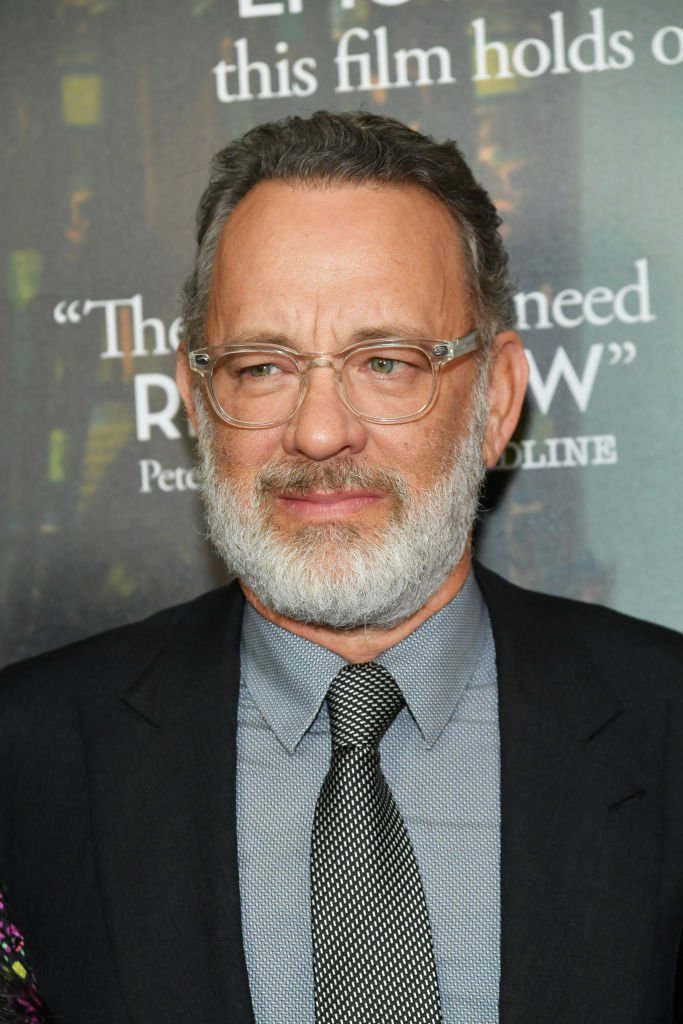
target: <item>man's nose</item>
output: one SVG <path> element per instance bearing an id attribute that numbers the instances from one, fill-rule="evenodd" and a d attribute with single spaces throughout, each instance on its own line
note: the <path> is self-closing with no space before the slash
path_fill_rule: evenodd
<path id="1" fill-rule="evenodd" d="M 355 454 L 363 450 L 367 441 L 366 427 L 363 421 L 348 409 L 342 400 L 337 384 L 337 375 L 334 367 L 322 365 L 310 366 L 307 376 L 303 401 L 296 413 L 286 424 L 283 439 L 283 446 L 289 454 L 303 456 L 316 461 L 321 461 L 338 456 Z"/>

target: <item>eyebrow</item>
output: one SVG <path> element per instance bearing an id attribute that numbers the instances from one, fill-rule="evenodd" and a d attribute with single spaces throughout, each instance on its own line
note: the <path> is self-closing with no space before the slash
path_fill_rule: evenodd
<path id="1" fill-rule="evenodd" d="M 388 338 L 426 338 L 425 332 L 414 325 L 407 324 L 403 322 L 391 322 L 357 329 L 351 333 L 347 345 L 352 345 L 364 342 Z M 288 335 L 262 331 L 254 334 L 244 335 L 226 339 L 222 344 L 249 347 L 253 345 L 266 344 L 290 348 L 300 351 L 304 350 Z"/>
<path id="2" fill-rule="evenodd" d="M 425 337 L 425 332 L 414 325 L 403 322 L 392 322 L 366 328 L 353 332 L 351 344 L 358 342 L 374 340 L 384 338 L 421 338 Z"/>
<path id="3" fill-rule="evenodd" d="M 226 338 L 218 344 L 249 347 L 253 345 L 265 344 L 289 347 L 293 347 L 291 340 L 288 336 L 271 332 L 262 331 L 255 334 L 241 335 Z"/>

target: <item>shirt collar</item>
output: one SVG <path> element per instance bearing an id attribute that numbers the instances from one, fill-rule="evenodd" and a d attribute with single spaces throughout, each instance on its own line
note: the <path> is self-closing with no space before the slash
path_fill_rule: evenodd
<path id="1" fill-rule="evenodd" d="M 487 608 L 472 572 L 455 598 L 404 639 L 374 659 L 390 672 L 401 689 L 407 705 L 428 747 L 435 743 L 451 717 L 474 672 L 490 634 Z M 271 622 L 246 603 L 241 635 L 241 668 L 243 680 L 252 698 L 277 738 L 292 753 L 317 716 L 331 681 L 346 662 L 342 657 Z"/>

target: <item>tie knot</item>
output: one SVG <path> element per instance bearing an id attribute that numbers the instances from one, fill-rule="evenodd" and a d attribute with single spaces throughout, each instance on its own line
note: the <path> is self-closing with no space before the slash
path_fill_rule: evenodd
<path id="1" fill-rule="evenodd" d="M 330 685 L 327 698 L 333 749 L 350 746 L 377 746 L 382 737 L 404 705 L 404 699 L 396 682 L 386 669 L 373 662 L 362 664 L 351 664 L 342 668 Z"/>

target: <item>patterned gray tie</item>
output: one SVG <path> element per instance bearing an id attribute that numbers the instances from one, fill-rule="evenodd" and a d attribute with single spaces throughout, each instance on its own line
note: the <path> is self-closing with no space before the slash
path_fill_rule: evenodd
<path id="1" fill-rule="evenodd" d="M 316 805 L 312 837 L 311 872 L 312 926 L 316 1016 L 318 1024 L 433 1024 L 442 1021 L 440 1002 L 428 914 L 416 860 L 402 817 L 380 768 L 378 743 L 404 704 L 398 685 L 384 667 L 372 663 L 344 666 L 332 683 L 327 696 L 332 740 L 332 761 Z"/>

